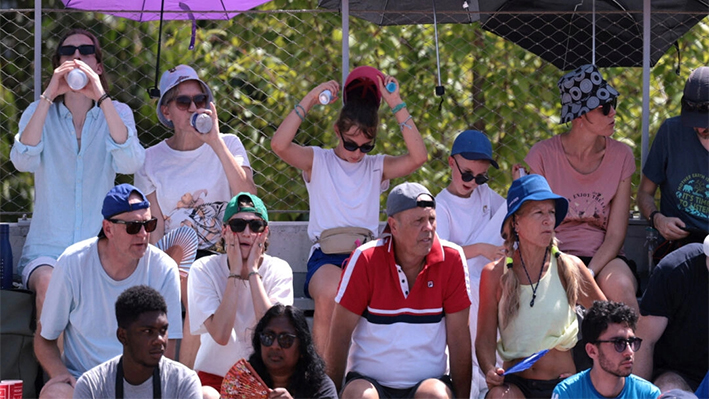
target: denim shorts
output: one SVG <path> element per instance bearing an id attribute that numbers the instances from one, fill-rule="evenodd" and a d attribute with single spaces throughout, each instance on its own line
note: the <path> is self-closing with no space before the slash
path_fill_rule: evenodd
<path id="1" fill-rule="evenodd" d="M 321 249 L 317 247 L 313 252 L 308 261 L 306 278 L 304 286 L 304 292 L 305 296 L 312 299 L 308 290 L 310 280 L 317 270 L 322 266 L 326 264 L 331 264 L 342 268 L 344 264 L 350 256 L 350 254 L 324 254 Z"/>

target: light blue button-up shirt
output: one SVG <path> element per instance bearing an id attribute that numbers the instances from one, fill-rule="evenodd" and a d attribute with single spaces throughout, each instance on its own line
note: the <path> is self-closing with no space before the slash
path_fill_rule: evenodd
<path id="1" fill-rule="evenodd" d="M 138 139 L 132 110 L 125 104 L 115 101 L 113 103 L 128 131 L 128 138 L 124 144 L 117 144 L 110 135 L 108 125 L 102 110 L 95 106 L 89 110 L 84 123 L 81 138 L 81 149 L 78 145 L 72 115 L 63 102 L 57 102 L 50 106 L 44 125 L 40 142 L 35 146 L 27 146 L 20 142 L 20 138 L 36 109 L 40 100 L 31 104 L 22 115 L 10 157 L 18 171 L 34 172 L 35 193 L 33 218 L 16 274 L 21 274 L 25 264 L 41 256 L 48 256 L 56 259 L 69 245 L 96 235 L 101 228 L 102 217 L 101 208 L 105 195 L 114 185 L 116 173 L 132 174 L 142 167 L 145 157 L 145 151 Z"/>

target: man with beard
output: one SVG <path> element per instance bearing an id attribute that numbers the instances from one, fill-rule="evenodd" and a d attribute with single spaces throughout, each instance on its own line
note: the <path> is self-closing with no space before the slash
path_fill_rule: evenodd
<path id="1" fill-rule="evenodd" d="M 660 389 L 643 379 L 631 374 L 634 361 L 634 354 L 640 347 L 642 340 L 634 335 L 638 318 L 637 314 L 625 304 L 611 301 L 595 301 L 593 305 L 586 313 L 582 326 L 582 331 L 586 352 L 593 361 L 593 366 L 564 380 L 554 388 L 552 399 L 571 398 L 657 398 L 660 394 Z"/>
<path id="2" fill-rule="evenodd" d="M 468 324 L 470 303 L 468 273 L 462 248 L 455 244 L 439 239 L 436 233 L 435 199 L 426 188 L 416 183 L 403 183 L 392 189 L 387 200 L 387 225 L 380 239 L 368 242 L 354 251 L 342 273 L 331 324 L 326 361 L 328 373 L 338 388 L 344 386 L 340 397 L 397 398 L 427 397 L 448 398 L 469 398 L 471 382 L 471 343 Z M 450 377 L 444 374 L 449 363 Z M 450 362 L 446 352 L 446 344 L 449 348 Z"/>
<path id="3" fill-rule="evenodd" d="M 154 397 L 198 399 L 202 397 L 200 383 L 196 373 L 185 366 L 163 356 L 167 346 L 168 334 L 167 306 L 163 297 L 155 289 L 141 284 L 125 290 L 118 298 L 115 304 L 115 311 L 118 327 L 115 335 L 123 346 L 123 354 L 97 366 L 83 374 L 77 382 L 73 398 L 141 398 Z"/>
<path id="4" fill-rule="evenodd" d="M 128 184 L 121 184 L 111 189 L 104 199 L 102 209 L 104 219 L 98 237 L 85 240 L 68 247 L 59 258 L 51 279 L 34 343 L 36 356 L 43 368 L 51 378 L 40 393 L 40 397 L 71 397 L 78 377 L 86 371 L 120 354 L 122 350 L 120 343 L 113 338 L 117 327 L 113 309 L 116 299 L 126 288 L 143 284 L 153 287 L 164 295 L 169 310 L 170 338 L 167 344 L 167 357 L 174 357 L 175 340 L 182 338 L 179 281 L 177 266 L 169 256 L 148 243 L 150 234 L 156 228 L 157 220 L 151 216 L 149 200 L 135 187 Z M 64 353 L 60 354 L 57 339 L 64 332 Z"/>

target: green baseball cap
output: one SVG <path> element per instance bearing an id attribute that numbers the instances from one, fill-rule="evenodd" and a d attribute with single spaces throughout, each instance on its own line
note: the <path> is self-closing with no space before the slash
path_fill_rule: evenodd
<path id="1" fill-rule="evenodd" d="M 224 213 L 223 222 L 227 222 L 234 214 L 241 212 L 252 212 L 267 222 L 269 221 L 266 207 L 261 199 L 255 195 L 247 192 L 241 192 L 234 196 L 229 202 Z M 255 206 L 240 206 L 240 202 L 246 202 L 252 202 Z"/>

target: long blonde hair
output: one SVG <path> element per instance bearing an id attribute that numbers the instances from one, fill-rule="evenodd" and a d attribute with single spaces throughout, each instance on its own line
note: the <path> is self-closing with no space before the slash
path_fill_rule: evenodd
<path id="1" fill-rule="evenodd" d="M 503 227 L 504 246 L 508 255 L 500 282 L 502 291 L 498 307 L 503 310 L 499 326 L 504 329 L 510 321 L 515 318 L 519 310 L 519 289 L 520 283 L 516 273 L 512 270 L 514 253 L 518 250 L 518 237 L 513 225 L 516 216 L 525 213 L 527 203 L 524 203 L 517 212 L 506 220 Z M 554 236 L 547 249 L 557 260 L 558 270 L 561 278 L 565 285 L 567 299 L 570 306 L 576 305 L 579 294 L 583 292 L 580 272 L 568 255 L 558 250 L 558 241 Z"/>

